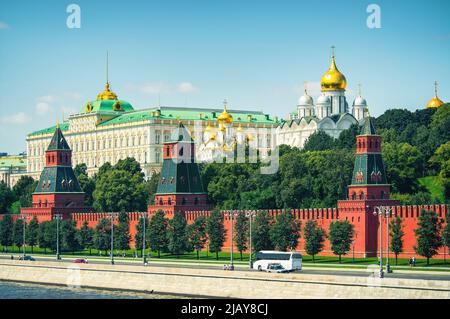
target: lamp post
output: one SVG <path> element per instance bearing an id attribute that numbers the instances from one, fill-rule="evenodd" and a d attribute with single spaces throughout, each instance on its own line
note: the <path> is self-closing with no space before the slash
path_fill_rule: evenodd
<path id="1" fill-rule="evenodd" d="M 249 265 L 250 269 L 253 269 L 252 252 L 252 220 L 256 213 L 256 211 L 247 211 L 246 213 L 246 217 L 249 218 L 249 257 Z"/>
<path id="2" fill-rule="evenodd" d="M 111 220 L 111 237 L 110 235 L 111 241 L 111 245 L 110 254 L 111 264 L 114 265 L 114 256 L 113 252 L 114 246 L 114 217 L 118 214 L 116 213 L 110 213 L 109 216 Z"/>
<path id="3" fill-rule="evenodd" d="M 23 222 L 23 253 L 23 257 L 27 256 L 26 255 L 25 247 L 26 241 L 26 234 L 25 236 L 26 228 L 26 222 L 27 216 L 24 214 L 20 214 L 19 217 Z"/>
<path id="4" fill-rule="evenodd" d="M 379 207 L 374 207 L 374 215 L 379 217 L 379 243 L 380 241 L 379 248 L 379 278 L 383 278 L 384 276 L 383 268 L 382 263 L 382 221 L 383 207 L 381 206 Z M 378 209 L 378 213 L 377 211 Z"/>
<path id="5" fill-rule="evenodd" d="M 143 262 L 144 266 L 147 265 L 147 258 L 145 253 L 146 251 L 145 245 L 146 237 L 146 212 L 142 213 L 143 219 L 143 253 L 142 251 L 143 257 Z"/>
<path id="6" fill-rule="evenodd" d="M 59 220 L 62 220 L 63 215 L 61 214 L 54 214 L 54 218 L 56 221 L 56 251 L 56 259 L 58 260 L 62 259 L 60 258 L 59 247 Z"/>
<path id="7" fill-rule="evenodd" d="M 387 258 L 386 267 L 386 271 L 387 273 L 391 273 L 392 271 L 390 266 L 389 253 L 390 238 L 389 227 L 390 222 L 389 222 L 391 211 L 388 206 L 385 209 L 385 214 L 387 227 L 386 242 L 386 250 Z"/>

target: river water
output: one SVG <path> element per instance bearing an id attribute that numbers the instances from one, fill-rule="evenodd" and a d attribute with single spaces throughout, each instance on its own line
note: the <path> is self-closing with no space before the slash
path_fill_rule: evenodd
<path id="1" fill-rule="evenodd" d="M 0 281 L 0 299 L 157 299 L 180 298 L 184 297 L 161 294 L 117 291 L 83 288 L 74 288 L 54 286 L 36 284 L 5 282 Z"/>

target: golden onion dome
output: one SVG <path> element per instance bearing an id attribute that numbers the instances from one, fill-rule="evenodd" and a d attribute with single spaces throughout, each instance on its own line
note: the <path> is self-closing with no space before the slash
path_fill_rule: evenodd
<path id="1" fill-rule="evenodd" d="M 345 90 L 347 84 L 345 76 L 339 71 L 336 65 L 335 60 L 334 53 L 333 51 L 332 57 L 331 64 L 329 68 L 323 76 L 322 75 L 321 81 L 321 85 L 322 91 Z"/>
<path id="2" fill-rule="evenodd" d="M 444 102 L 438 98 L 437 93 L 437 82 L 435 82 L 435 95 L 427 104 L 425 108 L 437 108 L 444 104 Z"/>
<path id="3" fill-rule="evenodd" d="M 426 108 L 437 108 L 441 106 L 441 105 L 445 103 L 441 100 L 436 96 L 435 96 L 427 103 Z"/>
<path id="4" fill-rule="evenodd" d="M 204 131 L 207 132 L 212 132 L 214 129 L 211 125 L 209 121 L 208 124 Z"/>
<path id="5" fill-rule="evenodd" d="M 230 113 L 228 113 L 227 108 L 227 103 L 225 99 L 224 104 L 224 108 L 223 112 L 219 115 L 218 120 L 219 123 L 223 124 L 228 123 L 232 123 L 233 121 L 233 119 Z"/>
<path id="6" fill-rule="evenodd" d="M 224 125 L 222 124 L 220 124 L 219 127 L 219 131 L 224 132 L 226 131 L 226 129 Z"/>
<path id="7" fill-rule="evenodd" d="M 105 90 L 97 96 L 97 100 L 117 100 L 117 95 L 113 92 L 111 91 L 109 86 L 109 82 L 107 82 L 105 86 Z"/>

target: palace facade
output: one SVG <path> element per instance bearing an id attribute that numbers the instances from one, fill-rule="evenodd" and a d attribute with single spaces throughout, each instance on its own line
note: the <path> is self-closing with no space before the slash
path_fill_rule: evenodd
<path id="1" fill-rule="evenodd" d="M 254 147 L 264 153 L 273 147 L 274 139 L 268 132 L 277 126 L 277 120 L 262 112 L 238 110 L 228 110 L 225 101 L 223 109 L 193 108 L 160 106 L 136 111 L 129 102 L 119 99 L 115 93 L 111 91 L 109 83 L 106 83 L 105 90 L 97 96 L 97 99 L 86 103 L 77 114 L 70 115 L 68 119 L 59 125 L 73 151 L 72 160 L 73 165 L 86 163 L 89 175 L 95 173 L 106 161 L 113 165 L 119 160 L 128 157 L 133 157 L 139 162 L 146 177 L 149 178 L 152 174 L 161 170 L 163 159 L 163 144 L 170 139 L 179 122 L 182 121 L 193 137 L 198 152 L 197 160 L 202 161 L 213 160 L 217 155 L 217 150 L 225 151 L 240 141 L 251 140 Z M 45 164 L 44 152 L 57 126 L 48 128 L 31 133 L 27 137 L 27 174 L 37 179 Z"/>

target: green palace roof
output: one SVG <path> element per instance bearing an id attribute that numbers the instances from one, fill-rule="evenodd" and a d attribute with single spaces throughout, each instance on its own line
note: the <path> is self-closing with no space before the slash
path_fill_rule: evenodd
<path id="1" fill-rule="evenodd" d="M 25 156 L 19 155 L 17 156 L 8 156 L 0 157 L 0 168 L 6 168 L 4 167 L 11 168 L 9 167 L 17 168 L 21 168 L 19 167 L 26 168 L 27 166 L 27 160 Z"/>
<path id="2" fill-rule="evenodd" d="M 215 122 L 223 110 L 221 109 L 199 108 L 173 107 L 164 106 L 135 111 L 127 111 L 128 107 L 123 103 L 124 112 L 117 112 L 111 111 L 111 106 L 114 100 L 103 100 L 101 101 L 93 101 L 92 104 L 93 109 L 90 111 L 112 115 L 116 115 L 116 117 L 101 123 L 97 126 L 105 126 L 129 123 L 148 120 L 170 120 L 191 121 L 198 120 Z M 247 123 L 262 124 L 277 125 L 278 121 L 266 114 L 256 111 L 228 110 L 232 117 L 234 123 Z M 44 134 L 49 134 L 55 132 L 56 126 L 33 132 L 29 136 Z M 61 131 L 66 131 L 70 128 L 67 120 L 66 122 L 60 124 Z M 108 105 L 108 110 L 102 107 Z M 99 111 L 94 111 L 97 106 Z"/>
<path id="3" fill-rule="evenodd" d="M 86 104 L 80 111 L 80 113 L 103 112 L 107 111 L 112 112 L 110 111 L 117 112 L 130 112 L 135 110 L 130 103 L 122 100 L 94 100 L 96 101 L 91 101 Z"/>

